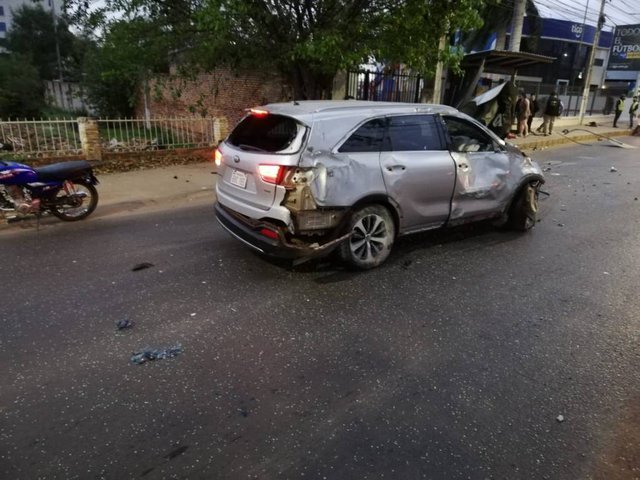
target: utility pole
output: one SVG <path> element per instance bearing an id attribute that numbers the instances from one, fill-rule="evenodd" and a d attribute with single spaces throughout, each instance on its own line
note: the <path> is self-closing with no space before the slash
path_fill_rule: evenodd
<path id="1" fill-rule="evenodd" d="M 606 0 L 602 0 L 595 34 L 587 68 L 585 81 L 579 112 L 579 124 L 582 125 L 583 123 L 590 91 L 590 86 L 593 66 L 595 60 L 595 56 L 599 41 L 600 33 L 605 20 L 604 13 L 605 4 Z"/>
<path id="2" fill-rule="evenodd" d="M 587 1 L 585 8 L 584 17 L 579 42 L 576 48 L 576 53 L 574 56 L 572 64 L 572 70 L 571 74 L 572 76 L 570 84 L 573 86 L 574 80 L 573 71 L 576 66 L 576 56 L 580 62 L 582 48 L 583 48 L 584 35 L 586 30 L 586 24 L 589 5 L 589 0 Z M 584 77 L 584 73 L 581 77 Z"/>
<path id="3" fill-rule="evenodd" d="M 442 92 L 444 72 L 444 64 L 440 59 L 437 63 L 436 68 L 434 83 L 434 87 L 432 101 L 433 103 L 438 104 L 442 103 Z M 445 50 L 447 46 L 447 35 L 445 34 L 440 37 L 438 49 L 439 53 Z"/>
<path id="4" fill-rule="evenodd" d="M 55 0 L 51 0 L 51 13 L 53 22 L 54 30 L 54 37 L 56 53 L 57 62 L 58 70 L 58 77 L 61 84 L 63 81 L 63 74 L 61 57 L 59 41 L 58 36 L 58 23 L 55 8 Z"/>

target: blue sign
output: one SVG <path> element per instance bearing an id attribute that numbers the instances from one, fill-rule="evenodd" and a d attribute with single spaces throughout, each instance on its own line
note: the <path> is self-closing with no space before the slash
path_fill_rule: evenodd
<path id="1" fill-rule="evenodd" d="M 596 27 L 580 23 L 563 20 L 549 19 L 540 19 L 542 26 L 542 30 L 540 33 L 540 38 L 566 40 L 576 42 L 581 42 L 585 44 L 592 45 L 595 37 Z M 600 37 L 598 42 L 600 47 L 609 48 L 611 45 L 611 40 L 612 36 L 611 32 L 601 32 Z M 527 16 L 523 28 L 523 35 L 532 35 L 534 31 L 535 20 Z"/>

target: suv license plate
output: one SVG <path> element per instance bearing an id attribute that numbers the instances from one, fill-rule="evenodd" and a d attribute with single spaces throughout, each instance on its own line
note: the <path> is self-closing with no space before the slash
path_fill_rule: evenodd
<path id="1" fill-rule="evenodd" d="M 234 170 L 231 176 L 230 183 L 241 188 L 245 188 L 247 183 L 247 175 L 243 172 L 238 170 Z"/>

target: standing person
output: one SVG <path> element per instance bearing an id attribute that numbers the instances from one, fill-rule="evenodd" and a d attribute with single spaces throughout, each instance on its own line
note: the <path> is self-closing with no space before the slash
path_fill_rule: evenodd
<path id="1" fill-rule="evenodd" d="M 531 94 L 530 97 L 530 114 L 527 121 L 527 125 L 529 133 L 533 133 L 531 127 L 533 119 L 535 115 L 539 109 L 539 103 L 538 103 L 536 94 Z"/>
<path id="2" fill-rule="evenodd" d="M 613 127 L 617 129 L 617 122 L 622 113 L 624 109 L 624 102 L 626 98 L 627 97 L 623 94 L 622 94 L 617 101 L 615 107 L 615 114 L 613 123 Z"/>
<path id="3" fill-rule="evenodd" d="M 528 119 L 531 113 L 529 100 L 528 100 L 524 91 L 521 91 L 519 95 L 519 99 L 516 105 L 516 113 L 518 124 L 518 135 L 526 137 L 528 133 L 528 129 L 527 125 Z"/>
<path id="4" fill-rule="evenodd" d="M 630 117 L 629 122 L 629 128 L 633 130 L 633 123 L 634 117 L 635 117 L 638 110 L 639 106 L 638 96 L 634 96 L 632 100 L 632 103 L 629 110 Z"/>
<path id="5" fill-rule="evenodd" d="M 562 103 L 559 98 L 557 92 L 552 91 L 545 104 L 543 111 L 543 123 L 542 128 L 544 136 L 552 134 L 554 123 L 556 118 L 562 114 L 563 107 Z"/>

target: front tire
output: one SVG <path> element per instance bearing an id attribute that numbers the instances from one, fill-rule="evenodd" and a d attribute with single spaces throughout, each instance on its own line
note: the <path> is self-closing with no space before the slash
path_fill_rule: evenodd
<path id="1" fill-rule="evenodd" d="M 380 205 L 369 205 L 358 210 L 352 214 L 349 224 L 349 230 L 352 234 L 350 238 L 343 242 L 340 246 L 339 252 L 342 259 L 352 267 L 363 270 L 374 268 L 384 262 L 389 255 L 395 239 L 395 224 L 388 209 Z"/>
<path id="2" fill-rule="evenodd" d="M 98 201 L 98 192 L 94 185 L 84 180 L 66 180 L 54 199 L 52 204 L 49 209 L 53 215 L 64 221 L 78 221 L 87 217 L 96 209 Z"/>
<path id="3" fill-rule="evenodd" d="M 530 230 L 534 227 L 537 220 L 539 187 L 539 183 L 529 183 L 519 191 L 510 209 L 507 222 L 508 228 L 518 231 L 524 232 Z"/>

